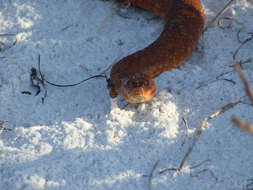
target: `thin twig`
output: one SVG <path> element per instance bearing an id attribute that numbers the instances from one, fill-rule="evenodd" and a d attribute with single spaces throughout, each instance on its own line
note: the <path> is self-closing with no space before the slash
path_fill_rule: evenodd
<path id="1" fill-rule="evenodd" d="M 252 102 L 253 102 L 253 92 L 250 87 L 249 83 L 247 79 L 240 66 L 239 62 L 236 62 L 234 66 L 235 66 L 235 69 L 238 73 L 243 82 L 245 89 L 247 95 L 248 95 Z"/>
<path id="2" fill-rule="evenodd" d="M 160 174 L 164 173 L 168 171 L 173 171 L 180 172 L 180 169 L 178 168 L 169 168 L 162 170 L 158 173 Z M 191 167 L 190 166 L 190 170 L 192 170 L 199 167 L 205 163 L 205 162 L 209 162 L 211 160 L 205 160 L 203 161 L 198 164 Z"/>
<path id="3" fill-rule="evenodd" d="M 210 160 L 205 160 L 203 161 L 198 164 L 194 166 L 190 167 L 190 169 L 193 169 L 198 167 L 202 165 L 206 162 L 210 162 Z"/>
<path id="4" fill-rule="evenodd" d="M 7 34 L 0 34 L 0 37 L 11 36 L 16 36 L 16 34 L 11 34 L 5 33 Z"/>
<path id="5" fill-rule="evenodd" d="M 247 96 L 249 97 L 253 104 L 253 92 L 250 87 L 249 83 L 245 75 L 242 70 L 239 62 L 236 62 L 234 66 L 236 71 L 237 71 L 239 75 L 243 82 Z M 234 123 L 242 129 L 248 132 L 253 134 L 253 124 L 249 124 L 236 117 L 233 117 L 232 120 Z"/>
<path id="6" fill-rule="evenodd" d="M 231 80 L 233 79 L 221 78 L 221 77 L 228 74 L 232 73 L 234 70 L 231 70 L 220 74 L 215 78 L 217 79 L 206 81 L 205 84 L 201 84 L 197 87 L 195 88 L 196 90 L 203 87 L 207 86 L 215 82 L 223 80 L 224 81 L 231 82 L 229 83 L 235 84 L 235 81 Z"/>
<path id="7" fill-rule="evenodd" d="M 113 8 L 112 7 L 110 11 L 103 20 L 100 24 L 96 32 L 96 36 L 97 36 L 101 33 L 102 29 L 103 28 L 105 24 L 108 20 L 113 14 L 116 10 L 118 6 L 117 2 Z"/>
<path id="8" fill-rule="evenodd" d="M 39 54 L 38 61 L 38 70 L 41 77 L 41 81 L 43 85 L 43 87 L 45 82 L 53 86 L 60 87 L 72 87 L 83 83 L 91 79 L 96 78 L 102 78 L 100 77 L 107 79 L 105 80 L 109 80 L 106 75 L 101 74 L 97 75 L 94 75 L 90 77 L 84 79 L 76 83 L 70 84 L 58 84 L 51 82 L 46 79 L 45 78 L 41 71 L 40 62 L 40 56 Z"/>
<path id="9" fill-rule="evenodd" d="M 217 21 L 219 22 L 217 23 L 220 28 L 223 29 L 227 28 L 231 28 L 232 24 L 232 22 L 236 22 L 235 23 L 241 26 L 237 32 L 237 34 L 236 34 L 238 42 L 243 43 L 243 42 L 240 38 L 240 34 L 243 30 L 245 27 L 245 25 L 234 18 L 228 17 L 223 17 L 225 18 L 221 18 Z M 223 20 L 227 20 L 231 21 L 231 22 L 228 26 L 224 27 L 219 25 L 221 25 L 221 21 Z"/>
<path id="10" fill-rule="evenodd" d="M 188 136 L 189 127 L 188 124 L 187 120 L 183 117 L 182 119 L 184 123 L 185 127 L 186 125 L 186 130 L 183 141 L 181 145 L 183 146 L 185 143 L 186 139 Z"/>
<path id="11" fill-rule="evenodd" d="M 233 117 L 232 120 L 234 123 L 242 129 L 248 132 L 248 133 L 252 133 L 253 135 L 253 124 L 249 124 L 236 117 Z"/>
<path id="12" fill-rule="evenodd" d="M 193 175 L 191 172 L 190 176 L 193 177 L 199 177 L 199 175 L 198 174 L 206 172 L 209 172 L 211 176 L 215 179 L 216 183 L 218 180 L 218 179 L 215 175 L 213 171 L 209 169 L 205 169 L 201 170 L 197 172 Z"/>
<path id="13" fill-rule="evenodd" d="M 231 79 L 224 78 L 220 78 L 225 75 L 233 72 L 233 69 L 232 71 L 228 71 L 224 73 L 223 73 L 216 77 L 216 80 L 223 80 L 231 83 L 235 85 L 237 83 Z"/>
<path id="14" fill-rule="evenodd" d="M 240 102 L 240 100 L 235 100 L 231 102 L 221 108 L 209 116 L 205 118 L 201 124 L 201 126 L 197 132 L 196 133 L 194 137 L 194 139 L 188 150 L 183 159 L 180 165 L 179 169 L 181 170 L 183 167 L 187 159 L 192 151 L 192 150 L 194 146 L 198 140 L 208 121 L 208 120 L 212 119 L 220 114 L 225 112 L 226 111 L 230 109 Z"/>
<path id="15" fill-rule="evenodd" d="M 166 171 L 172 171 L 170 170 L 177 171 L 181 171 L 185 163 L 193 149 L 193 148 L 198 140 L 202 132 L 207 124 L 208 120 L 212 119 L 219 115 L 219 114 L 223 113 L 232 108 L 240 102 L 240 100 L 235 100 L 227 104 L 209 116 L 205 118 L 204 119 L 201 124 L 200 128 L 196 132 L 193 140 L 192 143 L 188 149 L 183 159 L 180 164 L 179 168 L 173 168 L 165 169 L 159 172 L 160 174 L 165 172 Z"/>
<path id="16" fill-rule="evenodd" d="M 218 21 L 223 14 L 227 11 L 227 8 L 228 10 L 231 6 L 235 1 L 236 0 L 231 0 L 220 12 L 216 15 L 214 19 L 212 19 L 212 21 L 208 24 L 207 25 L 203 31 L 203 33 L 210 27 L 214 25 L 216 26 L 218 22 Z"/>
<path id="17" fill-rule="evenodd" d="M 175 172 L 179 171 L 179 168 L 167 168 L 165 169 L 164 169 L 160 171 L 159 170 L 159 174 L 162 174 L 168 171 L 177 171 Z"/>
<path id="18" fill-rule="evenodd" d="M 220 18 L 217 23 L 218 27 L 222 29 L 222 30 L 226 29 L 230 29 L 232 26 L 232 24 L 233 18 L 229 17 L 222 17 L 224 18 Z M 226 26 L 222 26 L 221 23 L 222 20 L 227 20 L 232 21 Z"/>
<path id="19" fill-rule="evenodd" d="M 253 40 L 253 34 L 252 36 L 243 41 L 241 44 L 236 50 L 233 55 L 233 59 L 235 60 L 236 56 L 241 48 L 246 44 L 252 40 Z"/>
<path id="20" fill-rule="evenodd" d="M 247 60 L 241 61 L 239 62 L 240 66 L 241 66 L 248 63 L 252 62 L 252 58 L 248 58 Z M 234 65 L 235 64 L 231 65 L 228 67 L 233 67 L 234 69 Z"/>
<path id="21" fill-rule="evenodd" d="M 151 190 L 152 188 L 152 179 L 154 170 L 156 169 L 160 161 L 161 160 L 157 160 L 152 169 L 149 176 L 148 181 L 148 190 Z"/>

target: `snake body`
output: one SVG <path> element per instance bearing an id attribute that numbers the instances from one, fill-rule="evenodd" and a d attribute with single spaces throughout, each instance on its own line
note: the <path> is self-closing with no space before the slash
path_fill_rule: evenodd
<path id="1" fill-rule="evenodd" d="M 123 96 L 129 103 L 142 103 L 151 100 L 155 93 L 156 87 L 153 78 L 157 76 L 163 72 L 177 67 L 184 62 L 185 59 L 190 56 L 197 46 L 200 36 L 201 36 L 205 21 L 205 15 L 200 0 L 127 0 L 132 4 L 152 12 L 162 18 L 164 25 L 161 35 L 151 45 L 124 58 L 114 64 L 111 70 L 109 82 L 110 90 L 110 96 L 113 98 L 119 95 Z"/>

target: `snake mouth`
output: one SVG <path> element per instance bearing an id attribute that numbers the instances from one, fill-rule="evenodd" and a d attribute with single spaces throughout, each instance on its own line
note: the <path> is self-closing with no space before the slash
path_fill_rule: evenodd
<path id="1" fill-rule="evenodd" d="M 127 102 L 136 104 L 145 102 L 150 101 L 155 94 L 156 90 L 156 87 L 154 82 L 152 78 L 142 73 L 141 73 L 135 72 L 137 73 L 128 73 L 128 76 L 114 82 L 115 86 L 115 88 L 111 89 L 110 93 L 111 97 L 114 97 L 114 91 L 118 94 L 124 97 Z"/>
<path id="2" fill-rule="evenodd" d="M 137 104 L 147 102 L 151 100 L 153 96 L 133 96 L 126 98 L 125 96 L 125 99 L 130 103 Z"/>
<path id="3" fill-rule="evenodd" d="M 144 86 L 131 86 L 131 88 L 125 88 L 123 89 L 121 94 L 129 103 L 133 103 L 135 104 L 147 102 L 151 100 L 155 94 L 156 90 L 156 87 L 152 79 L 151 79 L 148 86 L 142 85 Z"/>

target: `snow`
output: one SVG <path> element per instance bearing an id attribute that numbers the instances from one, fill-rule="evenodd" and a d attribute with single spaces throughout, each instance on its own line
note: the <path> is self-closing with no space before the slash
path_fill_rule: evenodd
<path id="1" fill-rule="evenodd" d="M 43 87 L 39 95 L 34 97 L 36 90 L 30 84 L 30 71 L 32 67 L 38 68 L 38 55 L 41 55 L 41 70 L 47 79 L 56 83 L 65 84 L 77 82 L 91 75 L 98 74 L 123 57 L 145 47 L 158 37 L 162 29 L 162 22 L 158 19 L 151 19 L 153 15 L 137 8 L 122 10 L 122 14 L 131 15 L 130 19 L 123 18 L 114 11 L 108 19 L 106 19 L 115 5 L 112 1 L 89 0 L 39 1 L 25 0 L 0 0 L 0 34 L 16 34 L 17 42 L 14 46 L 0 53 L 0 119 L 2 126 L 11 130 L 1 130 L 0 139 L 0 189 L 114 189 L 140 190 L 149 188 L 158 190 L 169 189 L 245 189 L 253 177 L 253 136 L 237 128 L 231 121 L 231 117 L 235 115 L 250 123 L 253 123 L 253 107 L 245 103 L 240 103 L 210 120 L 194 147 L 181 172 L 171 171 L 159 174 L 164 169 L 179 166 L 191 143 L 203 119 L 235 99 L 241 99 L 245 102 L 250 102 L 245 95 L 244 87 L 238 75 L 233 69 L 233 54 L 240 44 L 236 35 L 241 26 L 238 22 L 243 23 L 244 28 L 240 35 L 241 40 L 247 39 L 253 31 L 253 6 L 250 0 L 237 0 L 224 16 L 234 19 L 230 28 L 221 29 L 217 26 L 209 28 L 203 35 L 198 48 L 188 60 L 179 68 L 164 73 L 155 79 L 158 89 L 157 93 L 151 102 L 138 105 L 127 105 L 122 98 L 111 100 L 104 79 L 94 79 L 81 85 L 69 88 L 59 88 L 46 85 L 48 94 L 43 105 L 41 99 L 44 93 Z M 203 0 L 207 21 L 212 20 L 228 1 L 210 0 Z M 244 45 L 235 57 L 238 62 L 252 58 L 253 40 Z M 253 89 L 252 61 L 242 66 Z M 1 36 L 0 41 L 8 45 L 15 41 L 15 36 Z M 152 184 L 150 187 L 148 176 L 158 159 L 159 162 L 153 173 Z M 32 95 L 24 95 L 21 91 L 31 91 Z M 190 169 L 205 160 L 209 160 L 196 168 Z M 187 121 L 190 129 L 186 129 L 183 118 Z M 228 25 L 231 21 L 224 21 L 223 25 Z"/>

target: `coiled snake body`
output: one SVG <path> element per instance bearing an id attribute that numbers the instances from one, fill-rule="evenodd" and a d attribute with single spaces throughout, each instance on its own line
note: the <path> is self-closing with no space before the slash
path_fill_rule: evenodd
<path id="1" fill-rule="evenodd" d="M 162 18 L 164 22 L 164 28 L 159 38 L 150 45 L 142 50 L 123 58 L 113 66 L 110 75 L 109 83 L 110 89 L 110 96 L 113 98 L 119 95 L 123 96 L 129 103 L 142 103 L 151 100 L 155 93 L 156 87 L 152 78 L 156 77 L 163 72 L 171 69 L 177 67 L 184 62 L 184 60 L 192 54 L 196 47 L 202 32 L 204 26 L 205 18 L 203 9 L 199 0 L 127 0 L 132 4 L 152 12 Z"/>

